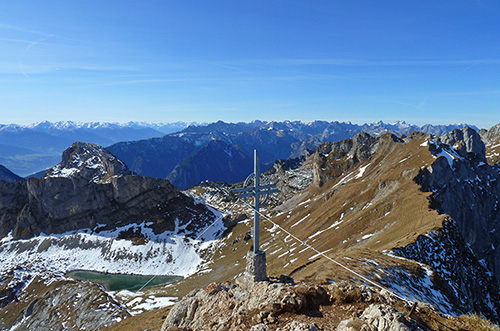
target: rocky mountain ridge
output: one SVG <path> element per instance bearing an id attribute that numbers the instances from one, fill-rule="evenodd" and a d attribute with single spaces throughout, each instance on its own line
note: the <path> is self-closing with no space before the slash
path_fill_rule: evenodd
<path id="1" fill-rule="evenodd" d="M 299 156 L 300 152 L 308 148 L 314 148 L 320 143 L 328 140 L 335 141 L 352 137 L 356 133 L 362 131 L 378 134 L 388 131 L 405 134 L 419 127 L 403 122 L 398 122 L 390 124 L 379 122 L 361 125 L 346 123 L 319 121 L 308 123 L 297 121 L 271 122 L 254 121 L 250 123 L 213 123 L 208 125 L 204 123 L 188 123 L 184 122 L 166 123 L 135 122 L 121 123 L 95 122 L 76 122 L 70 121 L 50 122 L 46 121 L 27 125 L 8 124 L 0 124 L 0 163 L 16 173 L 23 176 L 32 175 L 46 169 L 56 163 L 59 157 L 60 153 L 77 141 L 83 141 L 97 144 L 103 146 L 108 146 L 119 142 L 141 140 L 157 137 L 187 129 L 189 133 L 226 132 L 229 136 L 255 129 L 282 131 L 293 131 L 303 145 L 293 157 Z M 133 166 L 129 159 L 124 160 L 134 171 L 146 175 L 165 178 L 167 174 L 157 176 L 146 166 L 142 168 L 141 163 L 151 162 L 148 157 L 143 161 L 136 161 Z M 435 133 L 447 129 L 457 128 L 462 125 L 435 126 L 427 125 L 420 129 Z M 278 158 L 288 158 L 288 155 L 274 155 L 267 162 L 272 162 Z M 183 159 L 177 159 L 177 163 Z"/>
<path id="2" fill-rule="evenodd" d="M 411 134 L 403 140 L 392 135 L 387 134 L 376 139 L 364 133 L 357 134 L 352 140 L 322 144 L 314 157 L 314 185 L 320 187 L 343 176 L 360 165 L 369 162 L 389 144 L 406 144 L 413 140 L 426 139 L 419 147 L 427 147 L 436 160 L 421 168 L 414 179 L 422 191 L 432 193 L 428 198 L 431 208 L 448 217 L 440 226 L 431 232 L 417 237 L 415 242 L 403 247 L 393 248 L 397 254 L 430 266 L 440 278 L 440 282 L 445 281 L 451 288 L 442 290 L 456 305 L 470 311 L 477 311 L 497 321 L 500 309 L 498 305 L 499 289 L 496 275 L 498 275 L 498 258 L 494 250 L 499 240 L 496 234 L 500 225 L 498 212 L 500 168 L 486 164 L 485 146 L 477 132 L 469 127 L 448 132 L 440 137 L 415 133 Z M 367 166 L 361 168 L 356 177 L 363 176 Z M 387 187 L 388 183 L 382 183 L 378 186 L 381 192 Z M 397 189 L 400 181 L 391 183 L 392 190 Z M 347 179 L 342 179 L 336 185 L 342 184 Z M 406 156 L 400 162 L 410 159 Z M 451 261 L 461 261 L 458 265 Z"/>
<path id="3" fill-rule="evenodd" d="M 133 175 L 128 169 L 125 164 L 102 147 L 87 143 L 75 143 L 63 153 L 63 159 L 58 165 L 50 169 L 42 179 L 32 178 L 25 181 L 11 183 L 0 180 L 0 214 L 3 215 L 0 224 L 0 236 L 4 237 L 12 231 L 13 238 L 26 238 L 43 233 L 60 233 L 85 228 L 93 228 L 99 223 L 111 227 L 129 223 L 154 222 L 153 228 L 156 233 L 174 229 L 176 220 L 181 226 L 190 223 L 193 227 L 197 222 L 192 219 L 198 218 L 204 222 L 210 218 L 211 212 L 184 195 L 167 180 Z"/>
<path id="4" fill-rule="evenodd" d="M 483 140 L 486 146 L 486 157 L 489 164 L 496 164 L 500 163 L 500 124 L 498 124 L 488 130 L 479 130 L 478 132 Z"/>
<path id="5" fill-rule="evenodd" d="M 299 157 L 326 141 L 337 141 L 350 138 L 360 132 L 367 132 L 376 136 L 388 132 L 392 132 L 398 135 L 407 134 L 420 127 L 402 122 L 387 124 L 382 122 L 360 125 L 350 123 L 319 121 L 307 123 L 296 121 L 271 122 L 255 121 L 248 123 L 227 123 L 219 121 L 205 126 L 191 126 L 178 133 L 171 134 L 163 137 L 140 141 L 119 143 L 108 147 L 112 152 L 127 163 L 134 172 L 154 177 L 170 178 L 174 184 L 183 189 L 196 184 L 201 180 L 216 181 L 222 180 L 218 172 L 211 174 L 207 171 L 202 178 L 196 169 L 202 168 L 204 164 L 210 163 L 214 159 L 222 159 L 224 164 L 228 162 L 225 152 L 214 153 L 211 149 L 213 145 L 212 140 L 236 148 L 246 155 L 246 159 L 250 162 L 254 149 L 258 149 L 263 169 L 269 168 L 275 160 Z M 244 180 L 247 174 L 237 171 L 242 167 L 251 168 L 253 163 L 249 162 L 236 167 L 229 167 L 225 174 L 226 180 L 232 183 Z M 441 132 L 446 129 L 459 127 L 459 125 L 441 126 L 432 126 L 428 125 L 424 128 L 430 132 Z M 243 160 L 238 156 L 239 160 L 231 160 L 232 164 Z"/>
<path id="6" fill-rule="evenodd" d="M 125 164 L 104 148 L 93 144 L 77 142 L 65 151 L 60 163 L 47 171 L 42 179 L 33 178 L 17 182 L 0 181 L 0 330 L 37 329 L 66 330 L 101 329 L 131 315 L 148 307 L 165 306 L 171 299 L 150 291 L 147 299 L 128 291 L 117 293 L 107 292 L 101 287 L 70 278 L 65 273 L 75 270 L 86 270 L 106 273 L 189 276 L 204 267 L 206 251 L 212 249 L 225 229 L 220 213 L 182 193 L 165 179 L 138 176 L 130 172 Z"/>
<path id="7" fill-rule="evenodd" d="M 75 122 L 71 121 L 51 122 L 46 121 L 27 125 L 7 124 L 0 124 L 0 163 L 5 165 L 16 173 L 26 176 L 48 168 L 57 162 L 61 153 L 76 141 L 81 141 L 93 143 L 103 146 L 107 146 L 122 141 L 129 141 L 157 137 L 181 130 L 196 123 L 177 122 L 173 123 L 155 123 L 137 122 L 119 123 L 97 122 Z"/>
<path id="8" fill-rule="evenodd" d="M 109 180 L 114 177 L 119 177 L 133 174 L 124 163 L 104 148 L 100 146 L 90 143 L 75 142 L 72 146 L 63 152 L 61 162 L 55 166 L 46 171 L 43 177 L 44 179 L 57 177 L 68 178 L 72 178 L 76 177 L 85 179 L 90 182 L 101 183 Z"/>

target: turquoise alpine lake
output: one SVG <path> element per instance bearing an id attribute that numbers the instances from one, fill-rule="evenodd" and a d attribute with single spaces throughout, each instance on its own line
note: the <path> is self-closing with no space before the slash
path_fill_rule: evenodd
<path id="1" fill-rule="evenodd" d="M 126 290 L 135 291 L 140 290 L 144 285 L 144 288 L 175 282 L 183 278 L 180 276 L 152 276 L 121 274 L 115 274 L 103 273 L 92 271 L 77 270 L 67 273 L 67 276 L 81 280 L 86 280 L 102 284 L 107 290 L 112 291 Z"/>

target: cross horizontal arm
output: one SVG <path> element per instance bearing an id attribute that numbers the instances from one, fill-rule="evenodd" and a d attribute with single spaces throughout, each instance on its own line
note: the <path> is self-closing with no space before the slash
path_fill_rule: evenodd
<path id="1" fill-rule="evenodd" d="M 262 194 L 268 194 L 277 193 L 280 191 L 277 189 L 270 189 L 266 190 L 260 190 L 259 193 Z"/>
<path id="2" fill-rule="evenodd" d="M 275 184 L 267 184 L 265 185 L 260 185 L 259 188 L 260 190 L 274 188 L 276 187 Z"/>
<path id="3" fill-rule="evenodd" d="M 255 195 L 255 193 L 251 192 L 247 192 L 249 193 L 241 193 L 235 194 L 240 198 L 254 197 Z"/>
<path id="4" fill-rule="evenodd" d="M 232 190 L 235 194 L 247 192 L 254 191 L 255 187 L 252 186 L 250 187 L 237 188 Z"/>

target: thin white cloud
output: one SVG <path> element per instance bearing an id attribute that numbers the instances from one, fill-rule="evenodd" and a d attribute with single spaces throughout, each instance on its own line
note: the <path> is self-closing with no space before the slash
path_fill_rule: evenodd
<path id="1" fill-rule="evenodd" d="M 38 35 L 44 36 L 48 36 L 51 35 L 43 32 L 27 29 L 21 27 L 5 24 L 0 24 L 0 29 L 5 30 L 15 31 L 20 32 Z"/>
<path id="2" fill-rule="evenodd" d="M 32 40 L 19 39 L 11 38 L 1 38 L 0 36 L 0 41 L 4 41 L 18 43 L 29 44 L 33 42 Z"/>
<path id="3" fill-rule="evenodd" d="M 227 65 L 261 65 L 284 66 L 297 66 L 320 65 L 359 67 L 394 66 L 460 66 L 483 65 L 500 65 L 500 59 L 491 58 L 489 59 L 437 59 L 415 60 L 402 59 L 386 60 L 345 59 L 339 58 L 304 58 L 300 59 L 286 58 L 274 58 L 266 59 L 254 59 L 230 61 L 223 61 Z"/>
<path id="4" fill-rule="evenodd" d="M 294 82 L 292 81 L 319 80 L 327 80 L 343 78 L 341 77 L 326 75 L 310 75 L 306 74 L 274 75 L 237 75 L 233 76 L 217 77 L 212 74 L 205 74 L 198 77 L 162 77 L 156 78 L 132 79 L 112 82 L 108 85 L 123 85 L 142 84 L 161 83 L 184 82 L 248 82 L 281 81 L 287 81 Z"/>

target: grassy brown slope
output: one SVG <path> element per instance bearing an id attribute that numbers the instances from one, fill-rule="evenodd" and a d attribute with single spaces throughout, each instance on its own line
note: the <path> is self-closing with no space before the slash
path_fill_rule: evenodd
<path id="1" fill-rule="evenodd" d="M 500 139 L 499 141 L 489 142 L 489 143 L 485 145 L 486 149 L 486 156 L 487 160 L 490 165 L 499 164 L 500 162 Z"/>
<path id="2" fill-rule="evenodd" d="M 378 152 L 368 161 L 360 164 L 349 173 L 333 179 L 320 188 L 312 187 L 296 201 L 292 204 L 286 203 L 278 208 L 282 212 L 272 220 L 302 240 L 335 258 L 339 256 L 359 257 L 368 256 L 392 260 L 381 252 L 397 246 L 404 246 L 414 241 L 418 235 L 426 233 L 440 226 L 444 216 L 428 208 L 428 193 L 421 192 L 418 185 L 413 181 L 421 167 L 431 164 L 435 160 L 426 146 L 421 146 L 424 140 L 414 140 L 405 144 L 386 139 L 380 145 Z M 269 275 L 292 274 L 299 279 L 313 274 L 319 279 L 327 279 L 339 274 L 338 267 L 320 257 L 280 230 L 264 218 L 262 225 L 262 249 L 266 251 L 268 263 L 268 271 Z M 232 278 L 243 271 L 245 266 L 244 256 L 251 246 L 251 241 L 245 242 L 242 237 L 251 229 L 251 222 L 247 221 L 237 225 L 225 239 L 226 244 L 212 252 L 214 262 L 210 267 L 212 271 L 196 275 L 167 288 L 166 293 L 181 296 L 196 287 L 204 286 L 214 281 L 221 281 Z M 366 167 L 362 177 L 356 178 L 361 167 Z M 335 226 L 331 227 L 335 222 L 342 222 Z M 348 175 L 351 179 L 345 180 Z"/>
<path id="3" fill-rule="evenodd" d="M 444 216 L 428 208 L 428 193 L 422 193 L 413 179 L 421 168 L 431 163 L 435 160 L 426 146 L 420 146 L 425 140 L 413 140 L 406 144 L 394 142 L 388 138 L 381 142 L 378 152 L 367 161 L 359 165 L 349 173 L 333 179 L 320 188 L 311 187 L 303 201 L 310 201 L 299 205 L 275 219 L 280 225 L 319 250 L 334 258 L 347 256 L 357 258 L 367 255 L 376 255 L 380 258 L 391 259 L 380 252 L 398 246 L 403 246 L 413 242 L 417 237 L 441 226 Z M 283 240 L 277 239 L 268 248 L 268 258 L 271 268 L 290 273 L 301 266 L 308 265 L 293 273 L 295 277 L 331 279 L 338 274 L 338 266 L 321 259 L 313 263 L 315 253 L 307 250 L 297 254 L 304 246 L 295 249 L 283 257 L 294 262 L 288 265 L 274 260 L 272 251 L 284 246 Z M 363 175 L 356 179 L 362 167 L 366 168 Z M 288 250 L 299 246 L 288 242 Z M 262 238 L 269 239 L 269 234 L 265 233 Z"/>
<path id="4" fill-rule="evenodd" d="M 440 227 L 445 216 L 429 209 L 428 193 L 421 192 L 418 185 L 413 180 L 421 168 L 431 164 L 435 159 L 424 144 L 425 139 L 416 139 L 406 143 L 394 142 L 388 135 L 381 138 L 378 150 L 369 160 L 358 164 L 349 172 L 337 167 L 350 160 L 328 160 L 336 163 L 335 177 L 321 187 L 312 187 L 272 211 L 265 211 L 266 214 L 274 214 L 273 221 L 322 252 L 355 270 L 372 275 L 375 270 L 379 270 L 378 278 L 388 276 L 392 269 L 404 269 L 409 275 L 422 273 L 422 268 L 415 262 L 398 259 L 385 255 L 384 251 L 410 244 L 419 236 Z M 353 275 L 307 248 L 263 218 L 261 228 L 262 249 L 266 251 L 269 275 L 291 274 L 297 281 L 306 280 L 316 283 L 323 283 L 328 280 L 353 279 Z M 251 229 L 251 222 L 246 221 L 237 225 L 226 238 L 224 245 L 211 252 L 214 263 L 210 264 L 211 272 L 201 273 L 165 288 L 165 295 L 182 296 L 195 288 L 204 287 L 210 283 L 233 279 L 245 269 L 244 256 L 251 246 L 251 241 L 245 242 L 242 237 Z M 169 308 L 157 311 L 156 316 L 161 319 Z M 248 209 L 239 204 L 238 212 L 250 214 Z M 361 168 L 365 169 L 362 176 L 357 177 Z M 381 265 L 386 268 L 380 273 Z M 141 315 L 132 318 L 139 320 Z M 226 206 L 233 204 L 226 201 Z"/>

